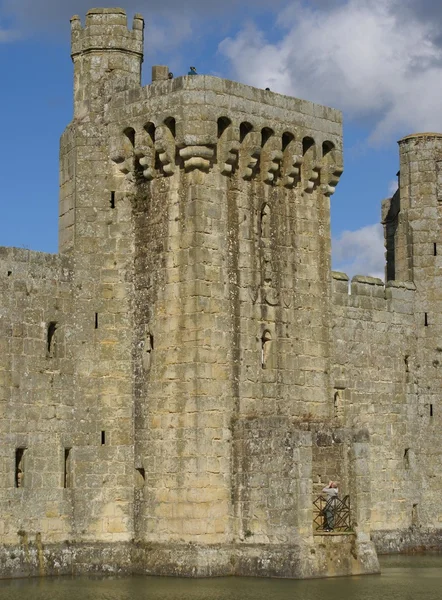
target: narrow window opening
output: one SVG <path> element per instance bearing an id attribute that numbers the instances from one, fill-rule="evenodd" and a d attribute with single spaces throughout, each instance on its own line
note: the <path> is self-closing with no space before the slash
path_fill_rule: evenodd
<path id="1" fill-rule="evenodd" d="M 98 319 L 98 313 L 95 313 L 95 321 L 94 325 L 95 329 L 98 329 L 99 320 Z"/>
<path id="2" fill-rule="evenodd" d="M 409 373 L 409 357 L 407 354 L 404 358 L 405 368 L 405 372 L 408 373 Z"/>
<path id="3" fill-rule="evenodd" d="M 418 509 L 418 504 L 413 504 L 412 508 L 411 523 L 412 526 L 417 526 L 419 522 Z"/>
<path id="4" fill-rule="evenodd" d="M 430 410 L 430 417 L 433 417 L 433 405 L 431 402 L 429 406 Z"/>
<path id="5" fill-rule="evenodd" d="M 106 443 L 106 433 L 105 431 L 101 431 L 101 445 L 105 445 Z"/>
<path id="6" fill-rule="evenodd" d="M 71 487 L 71 448 L 65 448 L 64 453 L 64 483 L 63 487 L 66 489 Z"/>
<path id="7" fill-rule="evenodd" d="M 218 137 L 219 139 L 222 135 L 231 124 L 231 120 L 226 117 L 220 117 L 217 122 L 218 126 Z"/>
<path id="8" fill-rule="evenodd" d="M 169 117 L 164 120 L 164 124 L 167 126 L 171 133 L 174 138 L 176 137 L 176 122 L 174 118 L 173 117 Z"/>
<path id="9" fill-rule="evenodd" d="M 136 481 L 136 486 L 139 487 L 143 487 L 145 482 L 145 469 L 143 468 L 136 468 L 136 477 L 135 475 Z"/>
<path id="10" fill-rule="evenodd" d="M 329 141 L 325 141 L 324 143 L 323 141 L 322 149 L 323 157 L 324 157 L 332 151 L 335 147 L 333 143 Z"/>
<path id="11" fill-rule="evenodd" d="M 262 239 L 266 239 L 270 238 L 270 207 L 265 203 L 261 211 L 260 230 L 260 234 Z"/>
<path id="12" fill-rule="evenodd" d="M 437 256 L 437 243 L 433 243 L 433 252 L 434 256 Z"/>
<path id="13" fill-rule="evenodd" d="M 115 191 L 111 191 L 110 194 L 110 208 L 113 209 L 115 208 Z"/>
<path id="14" fill-rule="evenodd" d="M 410 457 L 409 448 L 406 448 L 404 452 L 404 467 L 407 471 L 410 467 Z"/>
<path id="15" fill-rule="evenodd" d="M 339 417 L 341 413 L 341 392 L 340 390 L 336 390 L 334 394 L 333 402 L 334 406 L 334 413 L 335 419 Z"/>
<path id="16" fill-rule="evenodd" d="M 270 138 L 274 133 L 272 129 L 266 127 L 261 130 L 261 146 L 263 147 Z"/>
<path id="17" fill-rule="evenodd" d="M 12 271 L 10 269 L 7 273 L 8 277 L 12 275 Z"/>
<path id="18" fill-rule="evenodd" d="M 261 365 L 262 369 L 267 368 L 270 354 L 271 344 L 272 338 L 270 333 L 267 329 L 263 334 L 261 340 Z"/>
<path id="19" fill-rule="evenodd" d="M 50 357 L 54 356 L 55 344 L 55 334 L 57 330 L 58 325 L 57 322 L 53 321 L 48 324 L 47 331 L 47 353 L 49 357 Z"/>
<path id="20" fill-rule="evenodd" d="M 20 488 L 24 487 L 25 467 L 25 458 L 26 448 L 17 448 L 15 455 L 15 487 Z"/>
<path id="21" fill-rule="evenodd" d="M 249 133 L 253 130 L 253 126 L 249 123 L 248 122 L 244 122 L 240 124 L 240 142 L 242 143 L 247 135 Z"/>
<path id="22" fill-rule="evenodd" d="M 125 136 L 127 137 L 133 147 L 135 147 L 135 130 L 132 128 L 126 128 L 124 131 Z"/>
<path id="23" fill-rule="evenodd" d="M 428 326 L 428 314 L 429 313 L 425 312 L 424 317 L 424 325 L 427 326 Z"/>
<path id="24" fill-rule="evenodd" d="M 310 149 L 313 147 L 315 143 L 313 139 L 309 137 L 305 137 L 303 140 L 302 144 L 303 150 L 303 155 L 305 155 L 309 149 Z"/>
<path id="25" fill-rule="evenodd" d="M 285 151 L 289 144 L 294 140 L 294 136 L 293 134 L 289 132 L 285 132 L 282 137 L 282 151 Z"/>
<path id="26" fill-rule="evenodd" d="M 146 124 L 144 128 L 150 137 L 153 144 L 155 142 L 155 138 L 156 130 L 154 123 L 150 122 Z"/>

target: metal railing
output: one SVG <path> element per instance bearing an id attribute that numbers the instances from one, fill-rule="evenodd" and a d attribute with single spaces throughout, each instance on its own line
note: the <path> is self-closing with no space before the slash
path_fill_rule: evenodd
<path id="1" fill-rule="evenodd" d="M 336 497 L 329 499 L 323 496 L 318 496 L 313 503 L 313 518 L 314 532 L 326 532 L 331 530 L 335 533 L 351 532 L 350 507 L 350 497 L 347 495 L 342 498 Z"/>

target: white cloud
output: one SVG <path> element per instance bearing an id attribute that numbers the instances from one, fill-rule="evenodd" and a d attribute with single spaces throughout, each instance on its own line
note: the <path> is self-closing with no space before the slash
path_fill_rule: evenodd
<path id="1" fill-rule="evenodd" d="M 277 22 L 280 29 L 280 39 L 272 43 L 267 42 L 263 33 L 250 25 L 242 29 L 235 38 L 226 38 L 219 46 L 220 52 L 230 59 L 234 76 L 247 83 L 334 106 L 346 111 L 348 116 L 359 119 L 367 119 L 372 123 L 371 143 L 390 141 L 392 137 L 415 131 L 442 130 L 442 112 L 439 107 L 442 94 L 442 50 L 434 36 L 434 23 L 409 13 L 407 20 L 400 18 L 395 0 L 347 0 L 343 3 L 333 5 L 327 10 L 316 10 L 296 1 L 280 13 Z"/>
<path id="2" fill-rule="evenodd" d="M 381 224 L 376 224 L 363 227 L 354 231 L 345 231 L 340 234 L 338 238 L 332 240 L 333 262 L 333 269 L 346 273 L 350 278 L 356 275 L 367 275 L 384 279 L 385 253 L 384 245 L 383 228 Z"/>

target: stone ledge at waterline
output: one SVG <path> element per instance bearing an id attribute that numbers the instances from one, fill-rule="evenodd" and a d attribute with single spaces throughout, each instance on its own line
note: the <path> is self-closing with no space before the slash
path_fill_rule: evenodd
<path id="1" fill-rule="evenodd" d="M 363 543 L 357 543 L 354 535 L 344 536 L 321 536 L 322 540 L 310 548 L 287 545 L 272 546 L 247 544 L 227 546 L 199 546 L 195 544 L 172 544 L 167 546 L 137 542 L 110 544 L 65 543 L 42 546 L 40 536 L 27 536 L 23 531 L 21 544 L 13 547 L 3 547 L 0 551 L 1 578 L 22 578 L 26 577 L 95 574 L 129 574 L 189 577 L 248 576 L 295 578 L 317 578 L 346 575 L 350 572 L 354 574 L 374 573 L 379 572 L 379 565 L 372 550 Z"/>

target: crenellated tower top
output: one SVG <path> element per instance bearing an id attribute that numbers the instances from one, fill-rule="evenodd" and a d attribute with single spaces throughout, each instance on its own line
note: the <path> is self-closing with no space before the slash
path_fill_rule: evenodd
<path id="1" fill-rule="evenodd" d="M 78 15 L 71 18 L 71 54 L 74 65 L 74 92 L 75 118 L 81 118 L 101 111 L 113 93 L 141 85 L 141 67 L 143 60 L 144 30 L 144 20 L 139 14 L 135 15 L 132 30 L 128 29 L 126 12 L 120 8 L 95 8 L 88 11 L 84 28 Z"/>

